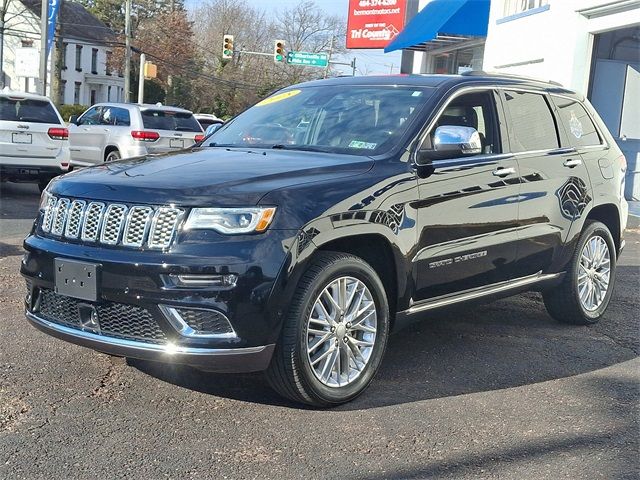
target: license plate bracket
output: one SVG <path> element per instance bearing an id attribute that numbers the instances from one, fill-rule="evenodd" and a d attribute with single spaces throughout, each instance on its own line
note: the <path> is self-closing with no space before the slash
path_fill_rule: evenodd
<path id="1" fill-rule="evenodd" d="M 17 144 L 32 144 L 32 134 L 28 133 L 23 133 L 20 132 L 16 133 L 12 133 L 12 143 Z"/>
<path id="2" fill-rule="evenodd" d="M 184 139 L 170 139 L 170 148 L 184 148 Z"/>
<path id="3" fill-rule="evenodd" d="M 54 271 L 55 293 L 83 300 L 95 302 L 98 300 L 98 291 L 99 281 L 98 276 L 102 265 L 59 258 L 54 258 Z"/>

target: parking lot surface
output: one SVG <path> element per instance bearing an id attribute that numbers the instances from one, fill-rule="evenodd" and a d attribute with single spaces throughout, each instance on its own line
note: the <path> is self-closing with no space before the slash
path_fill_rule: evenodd
<path id="1" fill-rule="evenodd" d="M 202 373 L 189 368 L 113 358 L 48 337 L 28 325 L 22 313 L 24 286 L 18 271 L 22 252 L 20 242 L 28 231 L 38 205 L 39 193 L 33 185 L 2 184 L 0 207 L 0 478 L 178 478 L 341 478 L 345 479 L 436 478 L 636 479 L 640 476 L 639 434 L 640 322 L 640 230 L 635 222 L 627 233 L 627 246 L 619 262 L 617 285 L 607 317 L 595 327 L 574 327 L 557 324 L 546 314 L 539 295 L 530 293 L 484 305 L 467 306 L 430 315 L 392 337 L 381 371 L 363 396 L 343 407 L 322 411 L 302 408 L 282 400 L 268 388 L 261 375 L 219 375 Z"/>

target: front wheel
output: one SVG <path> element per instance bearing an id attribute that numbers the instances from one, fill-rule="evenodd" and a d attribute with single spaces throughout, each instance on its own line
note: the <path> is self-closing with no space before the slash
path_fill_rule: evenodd
<path id="1" fill-rule="evenodd" d="M 303 276 L 296 291 L 283 327 L 282 334 L 267 374 L 270 385 L 282 395 L 295 401 L 318 407 L 332 406 L 350 401 L 364 391 L 379 368 L 386 346 L 389 329 L 389 308 L 383 284 L 372 267 L 358 257 L 341 253 L 323 252 L 318 254 Z"/>
<path id="2" fill-rule="evenodd" d="M 611 298 L 615 279 L 616 267 L 616 251 L 612 236 L 608 228 L 600 222 L 595 221 L 587 223 L 580 237 L 570 265 L 561 285 L 557 288 L 542 293 L 547 312 L 559 322 L 582 325 L 594 324 L 604 315 Z"/>

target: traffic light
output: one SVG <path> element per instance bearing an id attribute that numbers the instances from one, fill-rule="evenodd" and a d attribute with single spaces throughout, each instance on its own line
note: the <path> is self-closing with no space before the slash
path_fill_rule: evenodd
<path id="1" fill-rule="evenodd" d="M 223 41 L 223 45 L 222 58 L 225 59 L 232 59 L 233 57 L 233 46 L 234 36 L 232 35 L 224 35 Z"/>
<path id="2" fill-rule="evenodd" d="M 285 61 L 285 44 L 284 40 L 276 40 L 274 43 L 274 49 L 273 54 L 274 62 L 277 62 L 276 63 Z"/>

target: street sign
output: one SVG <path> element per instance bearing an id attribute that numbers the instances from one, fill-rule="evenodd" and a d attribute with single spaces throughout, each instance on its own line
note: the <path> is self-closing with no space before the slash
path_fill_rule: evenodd
<path id="1" fill-rule="evenodd" d="M 328 54 L 324 53 L 298 52 L 294 52 L 292 51 L 287 53 L 286 61 L 288 64 L 295 65 L 326 68 L 328 65 L 329 59 Z"/>
<path id="2" fill-rule="evenodd" d="M 34 78 L 39 78 L 39 67 L 40 57 L 38 48 L 28 47 L 19 47 L 15 49 L 15 73 L 17 77 Z"/>

